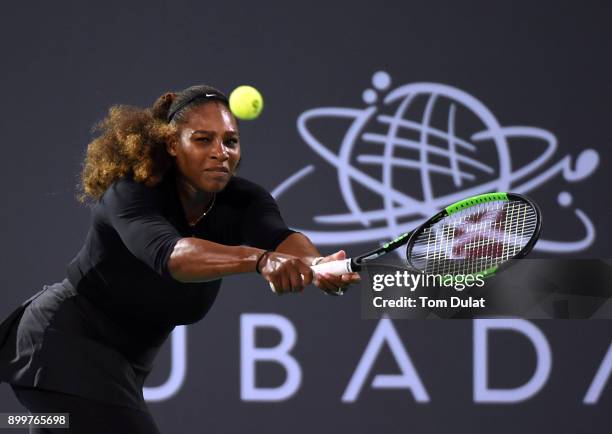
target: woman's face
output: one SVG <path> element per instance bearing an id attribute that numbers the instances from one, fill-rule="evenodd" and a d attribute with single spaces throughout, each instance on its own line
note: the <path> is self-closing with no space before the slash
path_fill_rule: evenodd
<path id="1" fill-rule="evenodd" d="M 241 156 L 238 130 L 235 118 L 230 111 L 223 103 L 216 101 L 209 101 L 190 109 L 183 122 L 178 125 L 179 141 L 168 145 L 168 152 L 175 157 L 176 166 L 180 175 L 196 189 L 208 192 L 218 192 L 222 190 L 234 174 Z"/>

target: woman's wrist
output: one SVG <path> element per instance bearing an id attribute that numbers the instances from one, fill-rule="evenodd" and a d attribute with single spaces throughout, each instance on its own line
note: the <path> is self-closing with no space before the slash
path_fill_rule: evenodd
<path id="1" fill-rule="evenodd" d="M 259 274 L 261 274 L 261 267 L 265 261 L 266 257 L 271 253 L 274 251 L 270 250 L 264 250 L 258 257 L 255 263 L 255 271 Z"/>

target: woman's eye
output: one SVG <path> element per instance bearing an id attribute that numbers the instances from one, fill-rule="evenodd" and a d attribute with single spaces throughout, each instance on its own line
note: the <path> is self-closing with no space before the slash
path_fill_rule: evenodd
<path id="1" fill-rule="evenodd" d="M 207 137 L 199 137 L 195 139 L 196 141 L 201 142 L 206 142 L 204 143 L 210 142 L 210 139 Z"/>
<path id="2" fill-rule="evenodd" d="M 239 139 L 234 138 L 226 140 L 226 146 L 233 147 L 234 147 L 238 144 L 238 140 Z"/>

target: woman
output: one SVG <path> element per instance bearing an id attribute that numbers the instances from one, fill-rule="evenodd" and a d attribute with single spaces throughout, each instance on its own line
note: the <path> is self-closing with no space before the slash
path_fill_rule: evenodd
<path id="1" fill-rule="evenodd" d="M 287 228 L 272 197 L 260 186 L 234 175 L 242 158 L 237 123 L 223 94 L 210 86 L 194 86 L 177 93 L 165 93 L 150 110 L 114 106 L 98 128 L 102 134 L 89 145 L 83 171 L 80 201 L 92 201 L 92 224 L 82 249 L 69 265 L 66 280 L 46 287 L 26 302 L 0 326 L 0 380 L 10 383 L 18 399 L 31 413 L 70 412 L 71 432 L 159 433 L 143 399 L 142 386 L 152 367 L 153 359 L 175 325 L 193 323 L 203 318 L 215 299 L 223 276 L 256 271 L 281 294 L 298 292 L 311 283 L 331 294 L 360 279 L 356 273 L 341 276 L 313 275 L 310 264 L 344 258 L 342 251 L 323 259 L 306 236 Z"/>

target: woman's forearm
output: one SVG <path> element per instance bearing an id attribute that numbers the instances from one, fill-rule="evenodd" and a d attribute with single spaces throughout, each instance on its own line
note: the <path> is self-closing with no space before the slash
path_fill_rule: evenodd
<path id="1" fill-rule="evenodd" d="M 245 246 L 228 246 L 197 238 L 190 237 L 179 240 L 175 246 L 168 262 L 168 270 L 173 278 L 182 282 L 198 282 L 217 279 L 229 275 L 255 271 L 256 262 L 264 250 L 257 248 Z M 306 236 L 300 233 L 293 233 L 277 246 L 275 252 L 303 258 L 309 264 L 315 257 L 320 256 L 319 252 Z"/>
<path id="2" fill-rule="evenodd" d="M 278 246 L 275 251 L 281 253 L 292 255 L 305 259 L 310 263 L 316 257 L 321 256 L 318 250 L 306 236 L 300 233 L 293 233 L 282 242 Z"/>
<path id="3" fill-rule="evenodd" d="M 264 250 L 246 246 L 228 246 L 197 238 L 189 238 L 180 239 L 175 246 L 168 262 L 168 270 L 174 279 L 183 282 L 198 282 L 216 279 L 229 275 L 250 272 L 254 271 L 257 260 Z"/>

